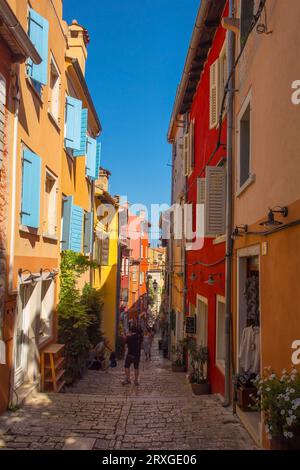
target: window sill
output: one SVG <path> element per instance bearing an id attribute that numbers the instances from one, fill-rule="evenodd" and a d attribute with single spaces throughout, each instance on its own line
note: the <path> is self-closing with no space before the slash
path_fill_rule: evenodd
<path id="1" fill-rule="evenodd" d="M 19 227 L 19 232 L 21 232 L 34 235 L 39 237 L 41 234 L 39 229 L 33 228 L 26 226 L 20 224 Z"/>
<path id="2" fill-rule="evenodd" d="M 47 239 L 58 242 L 58 238 L 57 236 L 53 234 L 43 233 L 42 235 L 44 239 Z"/>
<path id="3" fill-rule="evenodd" d="M 53 125 L 60 134 L 61 131 L 61 127 L 59 122 L 54 116 L 51 112 L 52 111 L 48 110 L 48 115 L 49 119 Z"/>
<path id="4" fill-rule="evenodd" d="M 39 94 L 35 88 L 30 77 L 27 76 L 26 79 L 26 81 L 31 90 L 38 99 L 39 100 L 41 105 L 45 104 L 44 103 L 42 96 L 40 95 Z"/>
<path id="5" fill-rule="evenodd" d="M 245 182 L 238 190 L 236 193 L 236 197 L 239 197 L 250 185 L 254 183 L 256 179 L 256 175 L 255 174 L 251 174 L 247 180 Z"/>
<path id="6" fill-rule="evenodd" d="M 213 245 L 216 245 L 226 242 L 226 235 L 220 235 L 222 236 L 217 236 L 213 241 Z"/>

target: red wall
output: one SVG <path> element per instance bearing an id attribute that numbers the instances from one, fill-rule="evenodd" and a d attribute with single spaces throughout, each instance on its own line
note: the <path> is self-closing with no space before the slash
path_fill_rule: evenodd
<path id="1" fill-rule="evenodd" d="M 213 245 L 211 238 L 206 238 L 202 249 L 200 250 L 187 252 L 187 302 L 196 306 L 197 293 L 198 294 L 208 299 L 208 338 L 209 360 L 209 378 L 212 388 L 212 393 L 219 393 L 224 394 L 224 376 L 220 370 L 216 365 L 215 353 L 216 349 L 216 299 L 217 295 L 225 296 L 225 261 L 214 267 L 208 268 L 192 264 L 198 261 L 210 264 L 222 259 L 225 255 L 225 243 L 217 245 Z M 210 157 L 216 146 L 218 139 L 218 129 L 209 130 L 209 120 L 210 66 L 219 56 L 224 44 L 226 33 L 224 29 L 220 27 L 217 32 L 204 70 L 201 77 L 191 110 L 191 119 L 195 119 L 195 165 L 194 170 L 188 181 L 188 193 L 187 191 L 188 202 L 192 202 L 196 205 L 197 191 L 197 178 Z M 216 154 L 210 165 L 216 165 L 220 159 L 226 157 L 226 151 L 222 147 Z M 220 274 L 222 278 L 216 277 L 217 282 L 214 286 L 210 286 L 205 283 L 210 274 L 216 274 Z M 226 118 L 223 124 L 221 141 L 226 144 Z M 193 272 L 197 278 L 193 282 L 190 278 Z M 188 314 L 189 308 L 189 304 L 186 307 L 186 314 Z M 227 16 L 227 7 L 224 15 Z M 205 172 L 200 176 L 205 177 Z"/>

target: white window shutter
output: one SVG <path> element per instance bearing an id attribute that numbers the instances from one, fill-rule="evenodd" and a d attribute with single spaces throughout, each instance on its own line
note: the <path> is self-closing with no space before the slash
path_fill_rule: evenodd
<path id="1" fill-rule="evenodd" d="M 219 60 L 217 60 L 210 66 L 210 114 L 210 129 L 216 127 L 218 123 L 219 95 Z"/>
<path id="2" fill-rule="evenodd" d="M 193 167 L 194 169 L 195 159 L 195 155 L 194 136 L 194 125 L 195 123 L 193 119 L 190 123 L 189 136 L 189 163 L 190 161 L 189 170 L 189 174 L 191 171 Z"/>
<path id="3" fill-rule="evenodd" d="M 214 167 L 210 166 L 206 168 L 206 177 L 205 200 L 206 205 L 205 216 L 205 222 L 206 236 L 215 236 L 224 234 L 226 230 L 226 213 L 225 215 L 226 207 L 226 171 L 224 167 Z"/>
<path id="4" fill-rule="evenodd" d="M 183 149 L 184 155 L 184 175 L 187 176 L 189 172 L 188 159 L 189 161 L 189 133 L 185 133 L 184 138 L 184 151 Z"/>

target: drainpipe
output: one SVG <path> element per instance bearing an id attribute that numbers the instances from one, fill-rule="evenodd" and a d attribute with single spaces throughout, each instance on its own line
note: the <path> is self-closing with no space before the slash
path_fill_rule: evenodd
<path id="1" fill-rule="evenodd" d="M 117 281 L 116 290 L 117 288 L 116 297 L 116 329 L 115 327 L 116 343 L 118 340 L 119 332 L 120 310 L 120 302 L 121 280 L 121 262 L 122 260 L 121 251 L 120 236 L 119 238 L 120 230 L 119 231 L 120 223 L 120 218 L 119 205 L 117 210 L 118 212 L 116 217 L 117 217 L 118 224 L 117 231 L 117 238 L 118 236 L 117 243 L 118 246 L 117 251 Z"/>
<path id="2" fill-rule="evenodd" d="M 231 396 L 231 338 L 232 316 L 232 292 L 231 288 L 232 276 L 232 265 L 233 245 L 232 236 L 233 201 L 232 197 L 233 191 L 233 185 L 232 181 L 233 173 L 233 142 L 234 120 L 233 110 L 234 98 L 234 76 L 232 75 L 228 85 L 229 89 L 228 94 L 227 129 L 227 171 L 226 224 L 226 285 L 225 290 L 226 302 L 225 325 L 225 394 L 224 407 L 230 406 Z M 228 30 L 227 43 L 228 71 L 228 77 L 232 74 L 235 56 L 235 37 L 234 32 Z M 234 0 L 229 0 L 229 18 L 234 18 Z"/>
<path id="3" fill-rule="evenodd" d="M 91 188 L 91 210 L 93 214 L 93 218 L 92 222 L 94 225 L 95 199 L 95 181 L 92 181 Z M 92 249 L 90 255 L 90 262 L 92 263 L 94 260 L 94 230 L 92 230 L 92 238 L 91 243 Z M 90 286 L 93 287 L 94 287 L 94 268 L 92 267 L 90 267 Z"/>
<path id="4" fill-rule="evenodd" d="M 19 64 L 17 64 L 13 73 L 15 81 L 15 86 L 16 90 L 12 99 L 14 102 L 14 107 L 15 111 L 14 114 L 13 137 L 12 161 L 11 174 L 11 216 L 10 239 L 10 247 L 9 266 L 8 287 L 9 293 L 13 293 L 13 275 L 14 267 L 15 245 L 15 238 L 16 216 L 16 176 L 17 170 L 18 136 L 19 110 L 20 101 L 19 88 L 19 73 L 20 69 Z"/>

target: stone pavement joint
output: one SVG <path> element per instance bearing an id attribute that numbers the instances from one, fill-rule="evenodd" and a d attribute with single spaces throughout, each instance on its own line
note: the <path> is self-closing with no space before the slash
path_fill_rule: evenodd
<path id="1" fill-rule="evenodd" d="M 141 386 L 122 386 L 123 372 L 123 362 L 119 361 L 118 366 L 107 373 L 100 371 L 88 371 L 82 380 L 62 394 L 35 394 L 28 399 L 24 406 L 15 412 L 8 412 L 0 417 L 0 449 L 43 449 L 84 450 L 97 449 L 101 450 L 126 449 L 159 450 L 193 450 L 224 449 L 231 450 L 256 449 L 255 445 L 237 417 L 233 415 L 231 410 L 223 408 L 219 398 L 213 395 L 205 396 L 194 396 L 184 373 L 172 373 L 170 361 L 162 358 L 159 354 L 156 337 L 151 361 L 141 361 Z"/>

